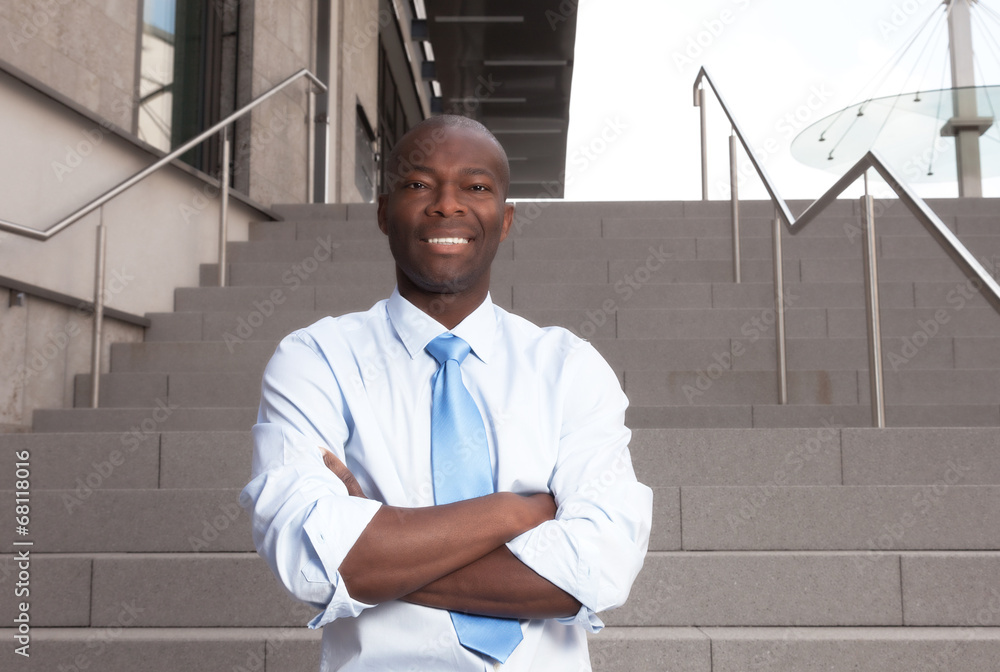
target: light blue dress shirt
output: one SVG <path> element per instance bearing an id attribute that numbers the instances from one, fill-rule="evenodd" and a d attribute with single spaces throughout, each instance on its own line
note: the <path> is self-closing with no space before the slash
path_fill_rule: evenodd
<path id="1" fill-rule="evenodd" d="M 337 569 L 382 503 L 406 508 L 434 505 L 430 455 L 431 378 L 439 364 L 423 348 L 447 329 L 399 295 L 398 290 L 368 311 L 324 319 L 283 339 L 265 370 L 257 424 L 252 428 L 255 446 L 251 479 L 239 501 L 251 515 L 255 547 L 291 594 L 321 611 L 309 626 L 324 628 L 321 670 L 493 670 L 494 662 L 460 646 L 447 611 L 394 601 L 372 606 L 351 598 Z M 627 445 L 632 433 L 623 425 L 627 400 L 613 371 L 591 345 L 559 327 L 541 328 L 492 304 L 490 297 L 451 332 L 469 342 L 473 352 L 462 365 L 463 379 L 484 417 L 496 490 L 527 494 L 550 491 L 558 504 L 557 516 L 506 544 L 527 566 L 580 601 L 581 609 L 573 618 L 521 620 L 524 638 L 502 669 L 553 672 L 590 670 L 586 634 L 604 626 L 595 613 L 623 605 L 646 554 L 651 521 L 652 491 L 635 480 Z M 324 465 L 319 447 L 326 446 L 347 464 L 370 499 L 349 497 L 345 485 Z"/>

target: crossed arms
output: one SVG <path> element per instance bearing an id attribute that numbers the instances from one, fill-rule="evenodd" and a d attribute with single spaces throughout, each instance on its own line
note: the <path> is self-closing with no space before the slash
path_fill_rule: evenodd
<path id="1" fill-rule="evenodd" d="M 581 607 L 579 601 L 536 573 L 514 556 L 504 544 L 519 535 L 554 517 L 556 510 L 554 499 L 548 493 L 525 496 L 503 492 L 447 505 L 417 508 L 382 506 L 369 523 L 341 564 L 340 573 L 351 595 L 364 602 L 375 603 L 398 599 L 426 606 L 484 615 L 517 618 L 553 618 L 574 616 Z M 354 476 L 334 454 L 324 450 L 324 464 L 343 481 L 351 496 L 366 497 Z"/>

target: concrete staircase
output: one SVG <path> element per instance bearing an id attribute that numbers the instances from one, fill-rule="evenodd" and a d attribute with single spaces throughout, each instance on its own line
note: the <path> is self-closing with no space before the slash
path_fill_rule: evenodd
<path id="1" fill-rule="evenodd" d="M 493 279 L 493 300 L 538 323 L 559 324 L 591 339 L 619 374 L 632 403 L 633 457 L 639 477 L 656 491 L 651 550 L 627 607 L 604 615 L 609 627 L 591 643 L 595 670 L 772 671 L 867 670 L 996 670 L 1000 664 L 1000 363 L 1000 317 L 898 202 L 886 201 L 879 219 L 888 430 L 871 430 L 857 204 L 841 201 L 800 235 L 785 238 L 790 405 L 777 405 L 768 204 L 743 203 L 743 284 L 733 285 L 727 203 L 521 203 L 516 228 L 501 248 Z M 253 550 L 247 517 L 235 502 L 250 470 L 249 426 L 254 422 L 261 370 L 281 336 L 322 316 L 367 308 L 392 290 L 392 263 L 370 206 L 288 206 L 285 222 L 256 224 L 250 242 L 230 244 L 229 288 L 210 287 L 217 269 L 205 266 L 203 287 L 177 289 L 174 313 L 154 315 L 144 343 L 114 345 L 99 410 L 88 410 L 88 376 L 77 379 L 77 408 L 35 412 L 33 434 L 0 436 L 5 461 L 28 450 L 31 464 L 31 669 L 13 653 L 15 631 L 6 626 L 0 668 L 51 670 L 309 670 L 318 668 L 319 637 L 302 626 L 313 614 L 287 597 Z M 1000 228 L 995 201 L 949 200 L 931 204 L 988 268 L 1000 265 Z M 20 570 L 10 554 L 0 557 L 0 583 L 10 596 Z M 17 599 L 0 605 L 4 626 L 14 623 Z"/>

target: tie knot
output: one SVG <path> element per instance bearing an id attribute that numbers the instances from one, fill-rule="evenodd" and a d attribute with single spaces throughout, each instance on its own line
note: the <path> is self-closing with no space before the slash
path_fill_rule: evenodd
<path id="1" fill-rule="evenodd" d="M 454 360 L 461 364 L 471 350 L 469 344 L 462 339 L 449 333 L 445 333 L 431 341 L 425 348 L 442 366 L 447 360 Z"/>

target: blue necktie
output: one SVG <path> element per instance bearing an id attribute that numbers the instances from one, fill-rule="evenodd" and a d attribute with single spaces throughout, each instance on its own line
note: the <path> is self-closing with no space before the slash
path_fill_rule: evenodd
<path id="1" fill-rule="evenodd" d="M 467 342 L 446 332 L 429 343 L 426 349 L 441 365 L 432 378 L 431 461 L 436 505 L 445 504 L 494 493 L 492 471 L 483 419 L 473 399 L 462 381 L 460 365 L 471 350 Z M 518 620 L 450 612 L 460 642 L 467 648 L 487 655 L 503 663 L 523 638 Z"/>

